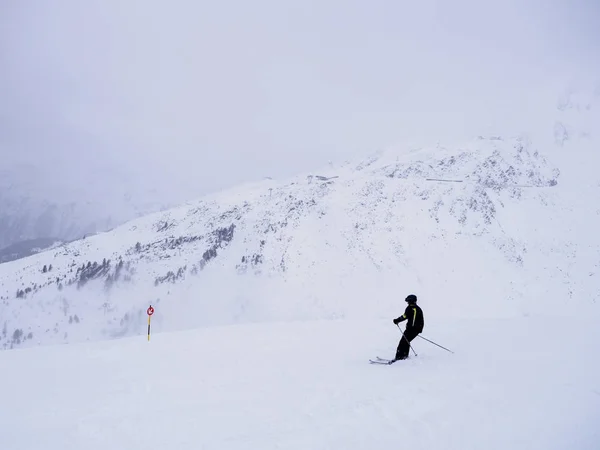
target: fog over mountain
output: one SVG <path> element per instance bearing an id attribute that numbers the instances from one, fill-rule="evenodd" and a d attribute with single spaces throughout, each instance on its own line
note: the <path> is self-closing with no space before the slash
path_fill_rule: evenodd
<path id="1" fill-rule="evenodd" d="M 600 432 L 600 19 L 599 0 L 455 0 L 264 0 L 221 2 L 138 0 L 1 0 L 0 5 L 0 395 L 0 445 L 3 450 L 47 450 L 228 449 L 322 449 L 599 450 Z M 424 315 L 404 301 L 414 293 Z M 410 343 L 409 355 L 395 352 L 399 343 Z"/>
<path id="2" fill-rule="evenodd" d="M 90 1 L 64 0 L 30 3 L 7 0 L 0 8 L 0 248 L 33 238 L 74 239 L 116 226 L 123 221 L 241 183 L 270 177 L 279 178 L 381 149 L 406 144 L 424 145 L 469 139 L 474 136 L 525 132 L 552 145 L 594 130 L 598 105 L 599 6 L 593 1 L 474 2 L 404 1 L 348 2 L 339 0 L 291 2 L 268 0 L 205 5 L 188 0 L 165 3 L 156 1 Z M 570 108 L 564 99 L 577 99 L 578 108 Z"/>

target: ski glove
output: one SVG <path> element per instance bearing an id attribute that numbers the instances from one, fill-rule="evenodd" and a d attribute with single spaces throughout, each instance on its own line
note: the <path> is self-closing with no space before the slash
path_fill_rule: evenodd
<path id="1" fill-rule="evenodd" d="M 403 316 L 401 316 L 393 320 L 393 322 L 395 325 L 399 325 L 397 324 L 403 321 L 407 319 L 406 318 L 404 314 Z"/>

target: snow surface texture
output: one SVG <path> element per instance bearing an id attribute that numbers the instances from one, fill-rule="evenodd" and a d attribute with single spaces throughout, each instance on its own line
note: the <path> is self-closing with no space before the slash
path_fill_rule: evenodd
<path id="1" fill-rule="evenodd" d="M 243 322 L 347 318 L 378 318 L 398 316 L 407 293 L 417 293 L 432 318 L 515 317 L 599 304 L 600 230 L 599 177 L 591 170 L 584 179 L 585 167 L 598 167 L 597 152 L 580 161 L 573 155 L 545 154 L 526 139 L 479 138 L 461 147 L 421 149 L 402 153 L 380 154 L 357 164 L 347 164 L 278 184 L 266 182 L 209 196 L 181 207 L 132 221 L 114 230 L 0 266 L 0 346 L 6 349 L 145 334 L 145 311 L 149 304 L 155 305 L 154 330 L 158 332 Z"/>
<path id="2" fill-rule="evenodd" d="M 418 450 L 597 450 L 600 442 L 600 365 L 598 361 L 600 332 L 597 322 L 583 315 L 561 315 L 545 317 L 463 320 L 439 322 L 426 318 L 426 337 L 452 350 L 453 355 L 419 338 L 414 341 L 415 356 L 390 366 L 368 364 L 369 356 L 392 356 L 400 333 L 391 321 L 349 320 L 227 326 L 184 332 L 155 334 L 148 343 L 145 336 L 105 342 L 0 352 L 0 399 L 0 440 L 3 449 L 20 450 L 46 449 L 50 450 L 245 449 L 339 449 L 356 450 L 404 448 Z"/>

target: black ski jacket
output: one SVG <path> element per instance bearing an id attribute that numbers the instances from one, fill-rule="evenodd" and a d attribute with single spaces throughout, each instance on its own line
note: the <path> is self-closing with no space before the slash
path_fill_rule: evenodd
<path id="1" fill-rule="evenodd" d="M 412 331 L 420 333 L 422 332 L 424 325 L 424 318 L 422 310 L 417 304 L 412 304 L 407 306 L 404 314 L 396 319 L 395 320 L 396 324 L 407 320 L 406 331 Z"/>

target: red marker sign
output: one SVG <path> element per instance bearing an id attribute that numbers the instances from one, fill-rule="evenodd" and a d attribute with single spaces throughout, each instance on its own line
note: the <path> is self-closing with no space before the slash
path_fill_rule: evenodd
<path id="1" fill-rule="evenodd" d="M 150 305 L 148 309 L 147 308 L 148 322 L 148 342 L 150 339 L 150 325 L 151 317 L 154 312 L 154 308 Z"/>

